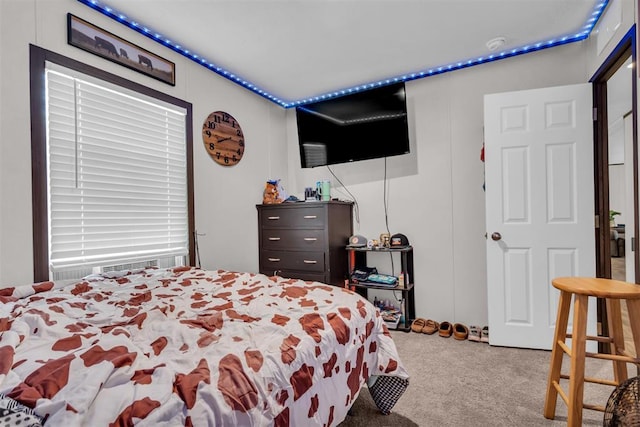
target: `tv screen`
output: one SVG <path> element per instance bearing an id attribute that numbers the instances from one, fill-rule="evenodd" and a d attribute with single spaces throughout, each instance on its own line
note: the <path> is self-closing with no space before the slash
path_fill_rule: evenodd
<path id="1" fill-rule="evenodd" d="M 409 153 L 409 138 L 404 83 L 398 83 L 340 97 L 308 104 L 296 107 L 297 125 L 302 168 L 305 168 L 399 155 Z"/>

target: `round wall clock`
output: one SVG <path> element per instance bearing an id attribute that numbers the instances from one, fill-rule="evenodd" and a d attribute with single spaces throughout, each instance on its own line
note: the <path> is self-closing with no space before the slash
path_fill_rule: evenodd
<path id="1" fill-rule="evenodd" d="M 214 161 L 223 166 L 232 166 L 239 163 L 243 155 L 245 147 L 243 132 L 238 122 L 230 114 L 221 111 L 217 111 L 210 114 L 205 121 L 203 125 L 202 132 L 203 141 L 206 149 Z"/>

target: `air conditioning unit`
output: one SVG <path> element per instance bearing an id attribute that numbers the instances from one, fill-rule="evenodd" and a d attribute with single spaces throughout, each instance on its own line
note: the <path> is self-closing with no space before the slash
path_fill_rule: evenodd
<path id="1" fill-rule="evenodd" d="M 128 270 L 134 270 L 152 267 L 163 268 L 167 268 L 177 266 L 186 265 L 186 256 L 172 256 L 168 257 L 137 262 L 125 263 L 104 266 L 86 267 L 86 266 L 58 271 L 50 272 L 50 276 L 52 281 L 73 280 L 77 280 L 92 274 L 98 274 L 106 272 Z"/>
<path id="2" fill-rule="evenodd" d="M 142 269 L 150 267 L 158 267 L 159 259 L 154 260 L 132 263 L 115 265 L 99 267 L 94 267 L 92 271 L 93 274 L 97 274 L 105 272 L 116 271 L 129 270 L 133 270 Z"/>

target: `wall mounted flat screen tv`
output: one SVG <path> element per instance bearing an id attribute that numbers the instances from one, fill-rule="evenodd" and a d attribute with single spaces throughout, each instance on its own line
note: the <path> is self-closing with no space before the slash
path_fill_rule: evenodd
<path id="1" fill-rule="evenodd" d="M 409 153 L 409 137 L 404 83 L 398 83 L 296 107 L 297 127 L 302 168 L 306 168 L 400 155 Z"/>

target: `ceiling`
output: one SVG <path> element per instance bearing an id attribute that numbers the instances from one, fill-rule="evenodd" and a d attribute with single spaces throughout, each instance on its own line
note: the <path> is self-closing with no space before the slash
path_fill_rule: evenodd
<path id="1" fill-rule="evenodd" d="M 426 77 L 586 38 L 607 4 L 607 0 L 153 0 L 77 0 L 164 44 L 152 50 L 162 56 L 164 49 L 170 48 L 245 87 L 285 107 L 338 95 L 350 90 L 361 90 L 390 82 Z M 505 44 L 492 51 L 487 46 L 488 40 L 503 37 Z M 117 34 L 127 38 L 124 30 Z"/>

